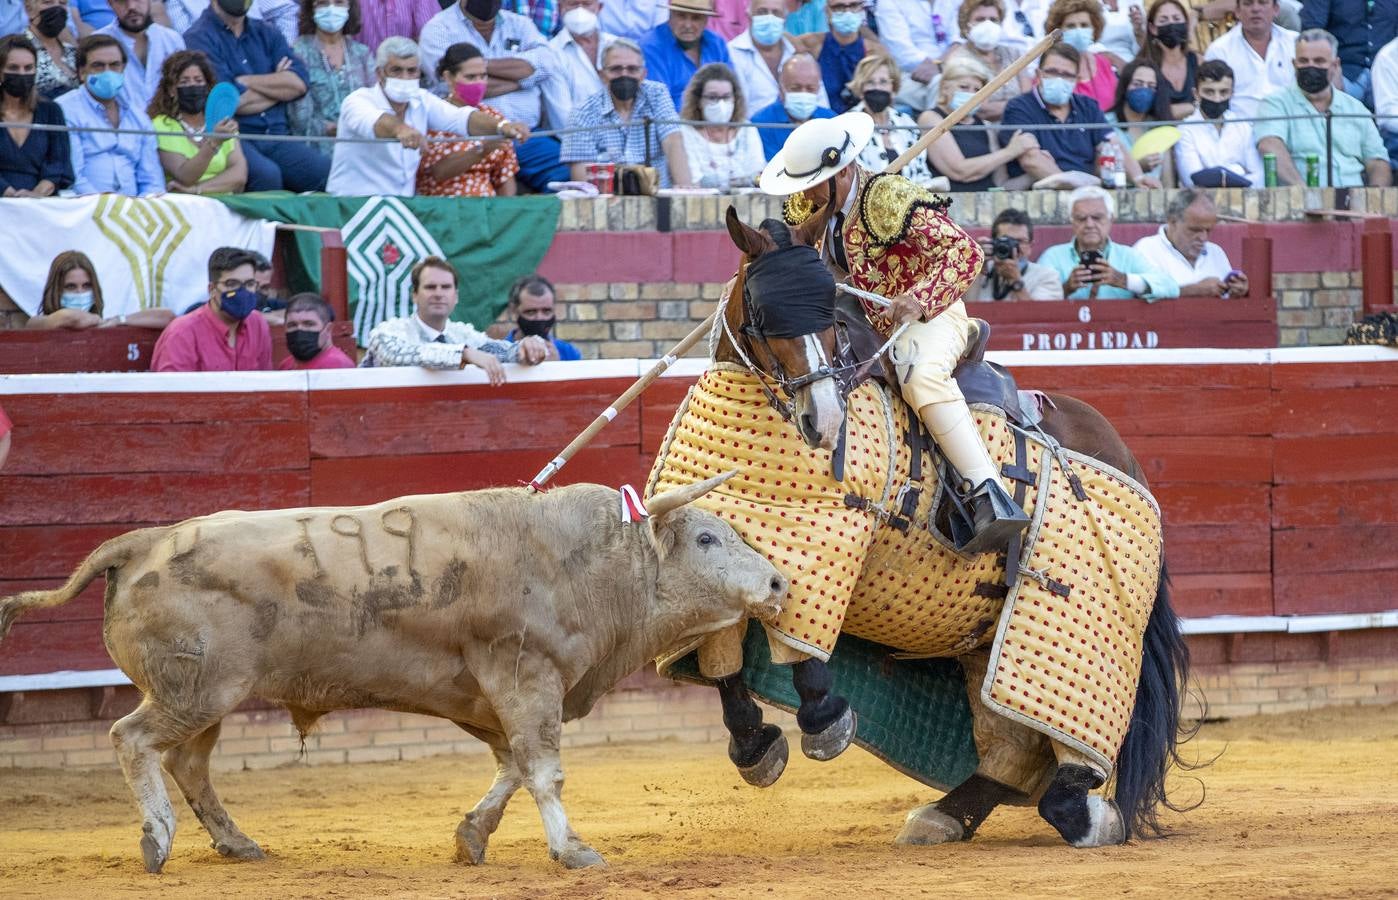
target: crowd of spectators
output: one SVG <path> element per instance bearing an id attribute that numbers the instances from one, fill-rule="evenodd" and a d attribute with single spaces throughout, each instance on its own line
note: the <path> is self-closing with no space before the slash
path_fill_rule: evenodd
<path id="1" fill-rule="evenodd" d="M 113 192 L 135 195 L 267 190 L 483 196 L 542 190 L 611 175 L 615 166 L 651 166 L 656 187 L 748 188 L 794 125 L 854 109 L 871 114 L 879 129 L 863 163 L 873 167 L 897 156 L 1047 32 L 1062 28 L 1063 39 L 904 171 L 936 190 L 1146 186 L 1387 185 L 1398 146 L 1398 0 L 769 0 L 174 0 L 9 0 L 0 7 L 0 186 L 5 197 Z M 1182 135 L 1172 148 L 1133 155 L 1135 142 L 1161 122 L 1178 124 Z M 218 84 L 238 94 L 220 121 L 204 121 L 208 97 Z M 65 125 L 97 130 L 53 132 L 32 127 Z"/>

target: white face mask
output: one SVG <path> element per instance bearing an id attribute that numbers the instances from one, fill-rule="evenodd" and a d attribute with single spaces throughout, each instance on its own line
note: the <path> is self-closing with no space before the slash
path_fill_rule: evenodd
<path id="1" fill-rule="evenodd" d="M 586 35 L 595 32 L 598 27 L 598 16 L 589 9 L 582 7 L 577 7 L 564 14 L 562 18 L 564 26 L 572 35 Z"/>
<path id="2" fill-rule="evenodd" d="M 999 45 L 1003 36 L 1003 28 L 1001 23 L 984 19 L 971 28 L 967 36 L 971 43 L 979 50 L 988 51 Z"/>
<path id="3" fill-rule="evenodd" d="M 389 100 L 398 103 L 407 103 L 417 97 L 420 91 L 420 86 L 418 80 L 412 79 L 404 79 L 386 78 L 382 89 Z"/>
<path id="4" fill-rule="evenodd" d="M 731 122 L 735 104 L 732 99 L 725 99 L 702 104 L 702 111 L 703 117 L 706 122 L 718 124 Z"/>

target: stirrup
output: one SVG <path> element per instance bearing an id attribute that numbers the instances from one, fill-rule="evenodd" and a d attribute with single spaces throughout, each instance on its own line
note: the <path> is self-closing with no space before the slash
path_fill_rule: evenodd
<path id="1" fill-rule="evenodd" d="M 948 492 L 953 501 L 950 516 L 950 536 L 958 552 L 968 555 L 973 555 L 1005 549 L 1013 537 L 1027 527 L 1030 519 L 1005 490 L 999 482 L 993 479 L 988 479 L 964 496 L 958 496 L 954 490 Z"/>

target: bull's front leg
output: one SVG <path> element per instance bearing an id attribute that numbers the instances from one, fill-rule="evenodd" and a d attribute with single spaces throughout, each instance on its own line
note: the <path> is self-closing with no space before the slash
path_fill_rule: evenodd
<path id="1" fill-rule="evenodd" d="M 484 862 L 489 839 L 498 826 L 506 806 L 522 782 L 522 776 L 508 747 L 492 747 L 497 764 L 495 780 L 487 793 L 465 817 L 456 830 L 456 862 L 479 865 Z"/>

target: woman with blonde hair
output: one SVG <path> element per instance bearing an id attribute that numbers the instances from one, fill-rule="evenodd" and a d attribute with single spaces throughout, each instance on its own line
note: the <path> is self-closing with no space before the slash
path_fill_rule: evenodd
<path id="1" fill-rule="evenodd" d="M 29 320 L 26 327 L 34 329 L 81 329 L 122 325 L 162 329 L 174 318 L 174 312 L 165 308 L 141 310 L 132 314 L 103 318 L 104 307 L 102 291 L 94 266 L 89 257 L 79 251 L 69 250 L 61 253 L 52 261 L 43 292 L 39 313 Z"/>
<path id="2" fill-rule="evenodd" d="M 849 111 L 863 111 L 874 120 L 876 128 L 874 137 L 865 147 L 858 158 L 858 165 L 878 173 L 917 141 L 921 133 L 916 122 L 909 116 L 893 108 L 892 104 L 902 84 L 900 69 L 890 56 L 881 53 L 867 55 L 859 62 L 847 87 L 857 102 Z M 918 156 L 902 169 L 901 175 L 925 187 L 944 188 L 934 184 L 924 156 Z"/>
<path id="3" fill-rule="evenodd" d="M 751 187 L 766 163 L 757 129 L 736 125 L 747 121 L 748 112 L 742 87 L 732 69 L 724 63 L 710 63 L 699 69 L 691 79 L 682 98 L 680 119 L 706 124 L 681 126 L 680 131 L 692 179 L 700 186 L 725 191 L 736 186 Z"/>
<path id="4" fill-rule="evenodd" d="M 1055 0 L 1048 12 L 1044 28 L 1046 34 L 1060 28 L 1063 32 L 1063 41 L 1074 47 L 1080 55 L 1079 70 L 1075 92 L 1095 100 L 1103 111 L 1112 108 L 1117 86 L 1117 75 L 1106 55 L 1088 49 L 1100 40 L 1105 26 L 1105 18 L 1099 0 Z"/>
<path id="5" fill-rule="evenodd" d="M 967 55 L 981 63 L 992 72 L 1002 71 L 1015 61 L 1018 55 L 1012 47 L 1003 42 L 1005 11 L 1003 0 L 963 0 L 958 13 L 958 26 L 966 42 L 954 45 L 944 60 L 944 65 L 959 55 Z M 1022 71 L 1018 77 L 1010 80 L 981 105 L 978 114 L 981 119 L 990 122 L 1000 122 L 1006 104 L 1015 97 L 1032 90 L 1032 75 Z"/>
<path id="6" fill-rule="evenodd" d="M 931 172 L 949 178 L 951 191 L 978 191 L 997 186 L 1013 189 L 1027 188 L 1033 179 L 1026 175 L 1010 180 L 1005 166 L 1014 161 L 1025 162 L 1033 154 L 1045 154 L 1032 133 L 1016 130 L 1007 147 L 999 148 L 995 131 L 967 126 L 978 126 L 986 124 L 976 109 L 951 130 L 952 141 L 938 140 L 927 149 L 926 160 Z M 917 124 L 924 129 L 935 127 L 953 110 L 965 104 L 973 94 L 988 83 L 993 76 L 985 65 L 967 53 L 948 58 L 943 66 L 934 108 L 923 112 Z"/>

